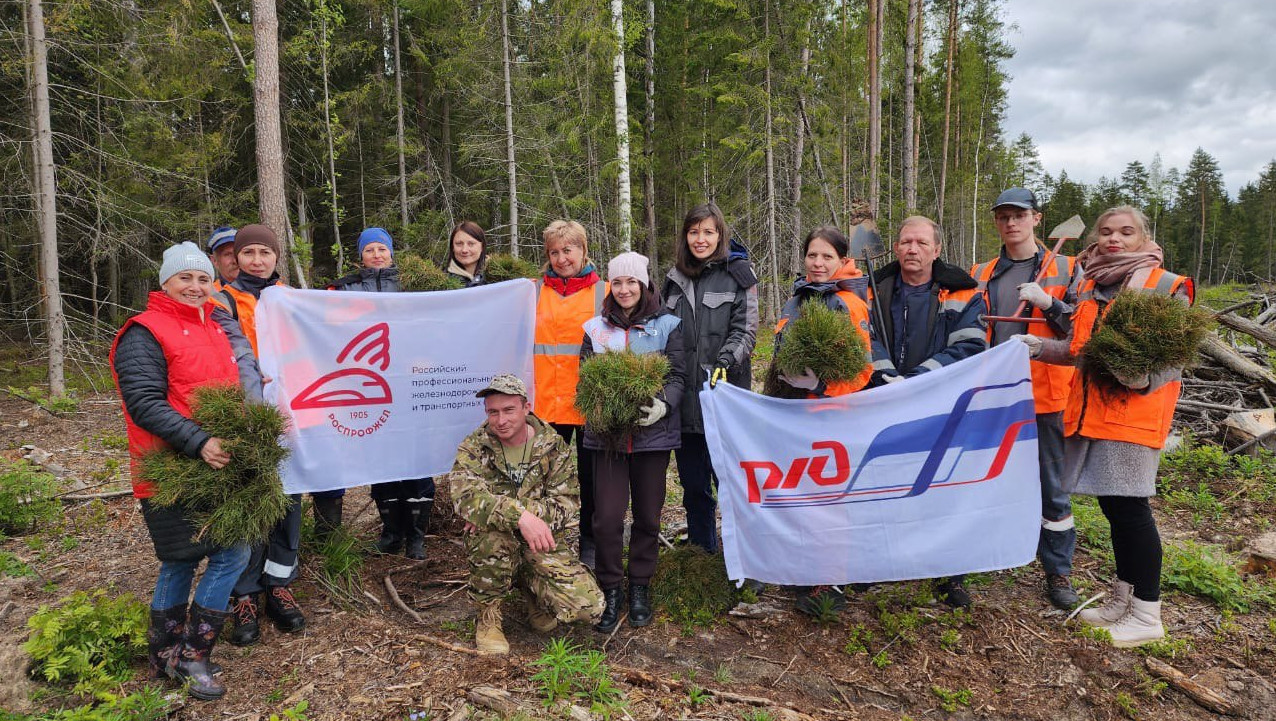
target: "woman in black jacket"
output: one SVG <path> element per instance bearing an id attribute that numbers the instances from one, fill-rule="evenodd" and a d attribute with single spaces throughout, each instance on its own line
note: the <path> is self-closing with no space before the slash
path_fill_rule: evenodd
<path id="1" fill-rule="evenodd" d="M 705 436 L 698 395 L 704 383 L 723 381 L 748 389 L 751 383 L 751 356 L 759 323 L 757 281 L 745 248 L 731 239 L 721 211 L 712 202 L 694 207 L 685 217 L 676 251 L 676 265 L 668 272 L 663 293 L 665 307 L 682 321 L 684 348 L 687 355 L 687 379 L 681 411 L 681 446 L 675 453 L 687 519 L 689 541 L 712 553 L 717 551 L 715 481 Z"/>
<path id="2" fill-rule="evenodd" d="M 391 554 L 403 549 L 405 557 L 416 560 L 425 560 L 425 538 L 431 518 L 436 484 L 431 477 L 372 484 L 371 490 L 383 527 L 376 545 L 380 553 Z M 358 249 L 363 267 L 357 272 L 335 282 L 329 289 L 336 290 L 376 292 L 400 292 L 399 271 L 393 264 L 393 239 L 386 230 L 377 226 L 363 230 L 358 239 Z M 336 503 L 336 522 L 340 525 L 341 490 L 312 494 L 315 502 L 317 529 L 319 525 L 322 506 Z"/>
<path id="3" fill-rule="evenodd" d="M 448 255 L 444 268 L 446 273 L 461 280 L 467 288 L 485 283 L 483 276 L 487 261 L 485 232 L 476 222 L 465 220 L 455 226 L 449 238 Z"/>
<path id="4" fill-rule="evenodd" d="M 680 410 L 685 382 L 685 367 L 681 321 L 661 308 L 660 300 L 650 283 L 647 258 L 635 252 L 620 254 L 607 265 L 611 291 L 602 304 L 602 313 L 586 322 L 581 351 L 581 364 L 597 353 L 628 350 L 639 354 L 662 353 L 670 362 L 662 390 L 640 407 L 639 429 L 622 438 L 602 438 L 585 423 L 584 446 L 593 451 L 595 504 L 592 522 L 596 547 L 596 575 L 607 605 L 595 630 L 610 634 L 618 624 L 623 598 L 623 555 L 625 515 L 633 498 L 633 519 L 629 547 L 629 624 L 637 628 L 651 623 L 652 613 L 648 589 L 657 561 L 660 518 L 665 496 L 665 480 L 670 450 L 681 447 Z"/>

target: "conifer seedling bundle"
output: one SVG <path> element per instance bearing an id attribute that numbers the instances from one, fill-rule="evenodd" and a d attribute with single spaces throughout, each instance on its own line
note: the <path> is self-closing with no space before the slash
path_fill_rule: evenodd
<path id="1" fill-rule="evenodd" d="M 1079 365 L 1088 378 L 1102 387 L 1118 390 L 1125 388 L 1116 377 L 1134 378 L 1175 368 L 1191 367 L 1198 361 L 1199 346 L 1206 334 L 1212 331 L 1214 322 L 1210 313 L 1169 296 L 1123 289 L 1111 303 L 1106 314 L 1082 350 Z"/>
<path id="2" fill-rule="evenodd" d="M 508 254 L 494 254 L 488 256 L 483 273 L 483 278 L 486 283 L 495 283 L 520 278 L 537 279 L 541 274 L 540 269 L 534 264 L 524 259 L 514 257 Z"/>
<path id="3" fill-rule="evenodd" d="M 779 374 L 800 375 L 809 368 L 825 383 L 851 380 L 858 376 L 869 364 L 868 351 L 859 332 L 846 312 L 832 309 L 820 300 L 810 300 L 801 305 L 798 317 L 787 323 L 782 331 L 781 341 L 766 378 L 763 394 L 775 397 L 806 398 L 806 391 L 793 388 L 779 378 Z"/>
<path id="4" fill-rule="evenodd" d="M 455 290 L 464 287 L 463 281 L 447 273 L 435 264 L 417 255 L 406 252 L 395 256 L 395 263 L 399 270 L 399 280 L 404 290 L 412 292 L 447 290 Z"/>
<path id="5" fill-rule="evenodd" d="M 142 476 L 156 487 L 151 501 L 161 506 L 179 506 L 198 529 L 195 539 L 223 546 L 264 541 L 277 522 L 285 516 L 291 501 L 283 490 L 278 467 L 289 453 L 279 442 L 286 426 L 286 418 L 273 405 L 245 402 L 241 388 L 229 385 L 208 385 L 195 390 L 192 397 L 192 418 L 211 436 L 221 439 L 232 460 L 223 469 L 214 469 L 200 458 L 191 458 L 168 449 L 153 452 L 142 459 Z"/>
<path id="6" fill-rule="evenodd" d="M 613 441 L 634 430 L 641 415 L 639 408 L 647 404 L 663 389 L 665 377 L 669 369 L 668 359 L 661 353 L 637 354 L 627 350 L 602 353 L 591 357 L 581 364 L 575 406 L 584 416 L 590 430 Z"/>

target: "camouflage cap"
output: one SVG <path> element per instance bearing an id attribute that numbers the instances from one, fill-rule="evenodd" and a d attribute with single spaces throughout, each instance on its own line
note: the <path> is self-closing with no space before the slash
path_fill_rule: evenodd
<path id="1" fill-rule="evenodd" d="M 476 398 L 482 398 L 494 394 L 517 395 L 527 399 L 527 390 L 524 381 L 513 374 L 502 374 L 494 377 L 486 387 L 476 393 Z"/>

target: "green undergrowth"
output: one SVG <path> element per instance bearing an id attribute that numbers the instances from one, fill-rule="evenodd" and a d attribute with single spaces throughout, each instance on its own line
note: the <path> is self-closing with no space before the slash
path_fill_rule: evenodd
<path id="1" fill-rule="evenodd" d="M 168 717 L 169 705 L 161 688 L 149 686 L 137 692 L 123 696 L 109 696 L 104 702 L 28 715 L 0 710 L 0 721 L 157 721 Z"/>
<path id="2" fill-rule="evenodd" d="M 607 720 L 624 713 L 627 703 L 624 694 L 611 677 L 604 652 L 597 650 L 586 650 L 564 638 L 556 638 L 547 643 L 543 654 L 529 664 L 539 670 L 530 678 L 536 684 L 547 709 L 563 703 L 580 703 L 588 707 L 592 714 Z"/>
<path id="3" fill-rule="evenodd" d="M 362 575 L 367 557 L 374 551 L 371 543 L 356 536 L 344 525 L 335 529 L 322 540 L 316 537 L 312 520 L 307 513 L 307 519 L 303 526 L 303 541 L 310 556 L 318 559 L 319 571 L 315 581 L 337 602 L 350 607 L 359 604 L 364 600 Z"/>
<path id="4" fill-rule="evenodd" d="M 0 534 L 20 535 L 32 532 L 55 521 L 60 516 L 61 506 L 56 496 L 59 490 L 59 484 L 56 478 L 25 461 L 8 462 L 0 460 Z"/>
<path id="5" fill-rule="evenodd" d="M 37 678 L 54 683 L 69 684 L 74 693 L 91 693 L 108 701 L 122 683 L 133 676 L 132 663 L 146 655 L 147 606 L 130 594 L 109 596 L 104 589 L 91 592 L 76 592 L 55 606 L 44 605 L 28 619 L 29 637 L 22 647 L 33 659 L 33 673 Z"/>
<path id="6" fill-rule="evenodd" d="M 1190 541 L 1167 543 L 1164 547 L 1162 582 L 1164 587 L 1190 594 L 1213 601 L 1221 610 L 1247 613 L 1256 605 L 1276 605 L 1276 587 L 1269 580 L 1245 578 L 1238 569 L 1239 561 L 1220 546 L 1201 544 Z"/>
<path id="7" fill-rule="evenodd" d="M 1162 457 L 1158 480 L 1158 491 L 1172 505 L 1202 514 L 1201 521 L 1207 515 L 1217 519 L 1230 501 L 1242 500 L 1262 506 L 1276 507 L 1276 455 L 1262 448 L 1254 456 L 1243 454 L 1229 455 L 1218 445 L 1198 441 L 1189 437 L 1176 450 Z"/>
<path id="8" fill-rule="evenodd" d="M 719 554 L 709 554 L 690 543 L 662 552 L 652 582 L 652 592 L 658 609 L 665 613 L 687 633 L 696 627 L 710 627 L 718 617 L 734 607 L 738 599 L 737 591 L 728 578 L 724 558 Z"/>

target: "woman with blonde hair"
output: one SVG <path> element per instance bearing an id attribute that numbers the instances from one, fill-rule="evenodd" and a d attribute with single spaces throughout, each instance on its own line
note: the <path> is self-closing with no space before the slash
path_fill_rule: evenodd
<path id="1" fill-rule="evenodd" d="M 609 287 L 601 279 L 588 255 L 587 235 L 583 226 L 575 221 L 555 220 L 543 232 L 544 248 L 547 259 L 538 287 L 534 355 L 535 392 L 534 414 L 551 425 L 568 444 L 575 442 L 580 486 L 580 559 L 587 566 L 593 569 L 595 550 L 592 528 L 594 505 L 593 466 L 589 451 L 585 448 L 582 430 L 585 418 L 574 408 L 584 323 L 600 313 Z"/>
<path id="2" fill-rule="evenodd" d="M 1164 637 L 1160 600 L 1161 542 L 1149 501 L 1155 493 L 1160 454 L 1169 431 L 1181 383 L 1181 367 L 1116 379 L 1120 387 L 1100 387 L 1084 373 L 1075 374 L 1065 414 L 1065 450 L 1063 491 L 1096 496 L 1110 527 L 1116 569 L 1107 604 L 1080 612 L 1079 619 L 1088 625 L 1106 628 L 1117 647 L 1138 646 Z M 1162 248 L 1151 238 L 1147 216 L 1132 206 L 1110 208 L 1099 217 L 1089 237 L 1090 245 L 1076 258 L 1083 275 L 1070 339 L 1052 340 L 1029 335 L 1014 336 L 1029 346 L 1032 357 L 1049 363 L 1072 364 L 1105 317 L 1116 295 L 1123 290 L 1172 296 L 1190 305 L 1194 296 L 1193 280 L 1164 270 Z"/>

